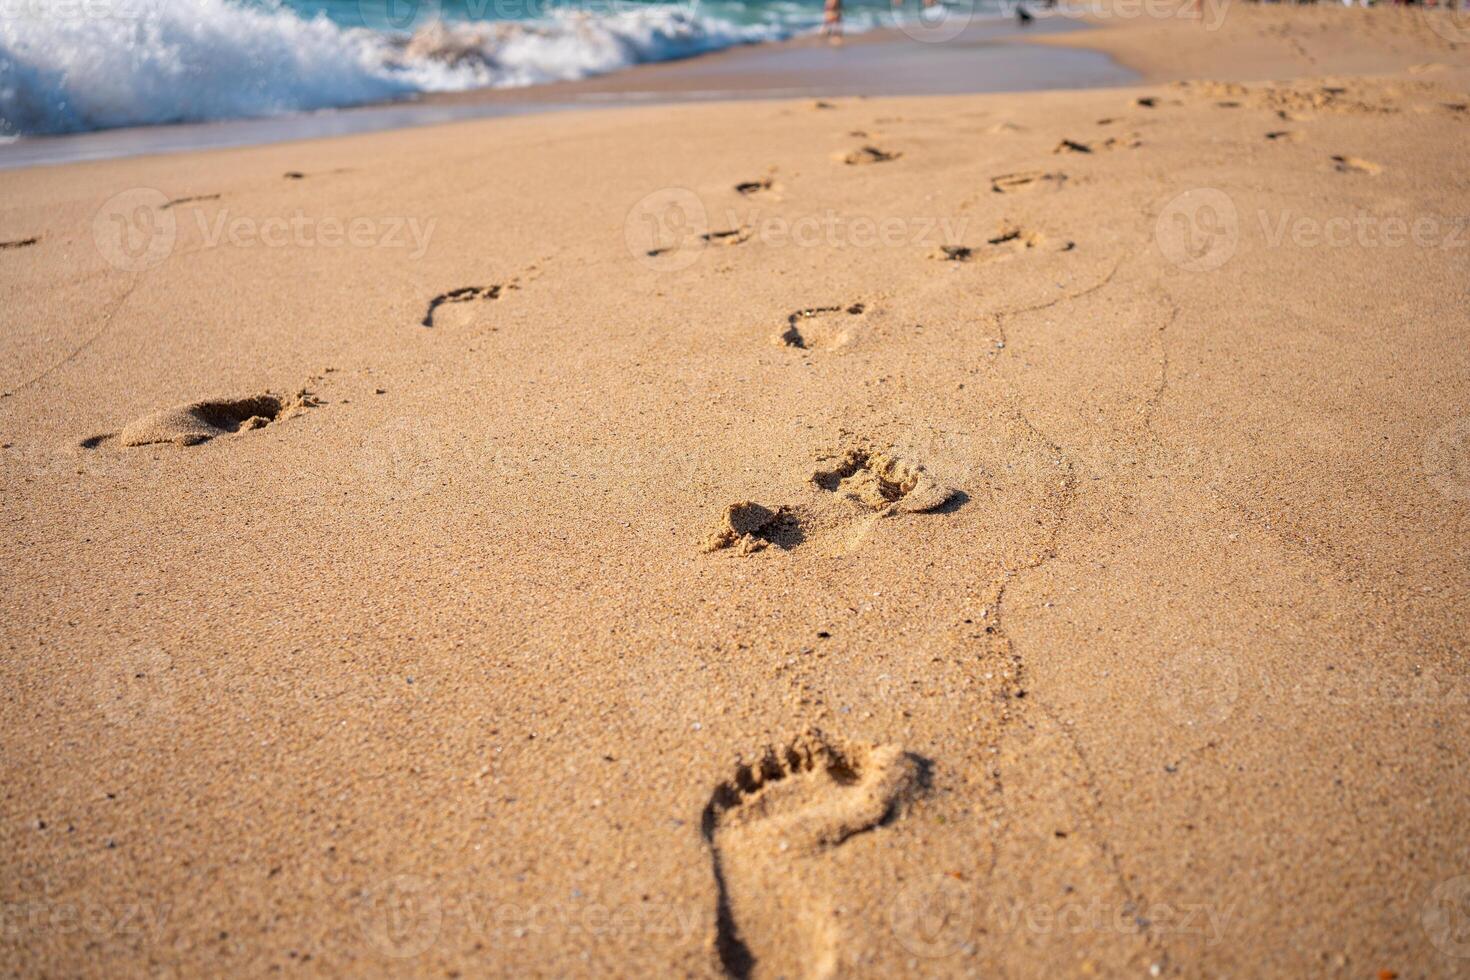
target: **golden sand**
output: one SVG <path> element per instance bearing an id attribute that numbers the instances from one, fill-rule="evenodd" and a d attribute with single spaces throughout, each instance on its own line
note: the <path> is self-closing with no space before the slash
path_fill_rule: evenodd
<path id="1" fill-rule="evenodd" d="M 4 520 L 0 962 L 19 975 L 824 976 L 1455 976 L 1470 968 L 1467 636 L 1470 539 L 1469 62 L 1442 11 L 1231 8 L 1214 31 L 1186 18 L 1118 19 L 1058 41 L 1107 49 L 1148 79 L 1138 89 L 925 98 L 800 100 L 545 114 L 303 143 L 27 169 L 0 181 L 0 470 Z"/>

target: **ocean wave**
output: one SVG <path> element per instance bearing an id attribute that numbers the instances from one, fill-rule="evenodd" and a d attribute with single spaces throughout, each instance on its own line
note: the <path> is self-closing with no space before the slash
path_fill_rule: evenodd
<path id="1" fill-rule="evenodd" d="M 54 134 L 126 126 L 260 116 L 400 99 L 421 92 L 519 86 L 586 77 L 641 63 L 684 57 L 734 45 L 789 36 L 799 28 L 789 23 L 740 25 L 678 6 L 629 7 L 596 13 L 561 11 L 531 22 L 430 22 L 411 34 L 340 25 L 321 15 L 306 19 L 284 8 L 249 7 L 213 0 L 0 0 L 0 135 Z"/>

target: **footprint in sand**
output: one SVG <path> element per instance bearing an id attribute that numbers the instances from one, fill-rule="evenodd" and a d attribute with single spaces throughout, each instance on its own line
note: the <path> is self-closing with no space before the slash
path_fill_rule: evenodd
<path id="1" fill-rule="evenodd" d="M 748 197 L 774 190 L 774 180 L 772 176 L 768 175 L 756 180 L 744 181 L 736 184 L 733 189 L 741 195 Z"/>
<path id="2" fill-rule="evenodd" d="M 861 447 L 848 450 L 831 468 L 815 470 L 810 481 L 822 490 L 836 494 L 866 510 L 886 514 L 928 512 L 943 506 L 956 496 L 956 491 L 937 480 L 921 465 L 892 454 Z"/>
<path id="3" fill-rule="evenodd" d="M 305 172 L 297 171 L 287 171 L 282 175 L 284 179 L 291 180 L 302 180 L 310 177 L 319 176 L 323 174 L 336 174 L 351 173 L 351 168 L 338 168 L 331 170 L 316 174 L 309 174 Z"/>
<path id="4" fill-rule="evenodd" d="M 1299 131 L 1279 130 L 1265 133 L 1265 138 L 1270 141 L 1279 142 L 1298 142 L 1303 139 L 1303 135 Z"/>
<path id="5" fill-rule="evenodd" d="M 29 238 L 0 242 L 0 250 L 17 249 L 32 246 L 39 242 L 39 237 L 34 236 Z"/>
<path id="6" fill-rule="evenodd" d="M 436 325 L 435 321 L 441 307 L 447 304 L 465 304 L 477 302 L 499 300 L 505 291 L 520 288 L 513 280 L 507 284 L 493 284 L 486 286 L 477 286 L 463 287 L 439 294 L 430 301 L 421 322 L 424 327 L 431 328 Z"/>
<path id="7" fill-rule="evenodd" d="M 239 398 L 196 401 L 150 413 L 130 423 L 119 433 L 93 436 L 80 442 L 83 449 L 94 449 L 115 439 L 124 446 L 131 447 L 168 443 L 184 446 L 193 446 L 224 435 L 258 429 L 297 415 L 320 403 L 304 389 L 289 397 L 279 396 L 269 392 Z"/>
<path id="8" fill-rule="evenodd" d="M 789 507 L 779 506 L 773 509 L 751 501 L 742 501 L 730 505 L 726 508 L 719 525 L 705 540 L 702 550 L 709 552 L 733 548 L 741 555 L 753 554 L 773 544 L 786 551 L 801 543 L 803 536 L 800 523 L 795 513 Z"/>
<path id="9" fill-rule="evenodd" d="M 716 947 L 723 969 L 732 977 L 826 977 L 835 971 L 842 936 L 830 895 L 820 893 L 814 882 L 837 848 L 853 836 L 891 822 L 924 787 L 926 770 L 923 761 L 894 745 L 840 745 L 812 729 L 780 748 L 767 748 L 755 762 L 739 764 L 732 779 L 716 787 L 702 815 L 702 832 L 711 852 L 717 895 Z"/>
<path id="10" fill-rule="evenodd" d="M 902 152 L 890 152 L 874 146 L 869 145 L 847 153 L 834 155 L 834 159 L 847 165 L 866 165 L 893 161 L 903 156 Z"/>
<path id="11" fill-rule="evenodd" d="M 933 259 L 952 262 L 969 262 L 976 258 L 993 259 L 1048 246 L 1057 251 L 1072 251 L 1076 243 L 1068 239 L 1053 243 L 1043 234 L 1023 228 L 1003 219 L 996 235 L 985 240 L 988 248 L 981 250 L 961 245 L 942 245 L 929 255 Z"/>
<path id="12" fill-rule="evenodd" d="M 741 226 L 734 228 L 707 232 L 698 236 L 706 244 L 719 244 L 729 246 L 742 244 L 752 236 L 749 228 Z"/>
<path id="13" fill-rule="evenodd" d="M 1083 154 L 1091 154 L 1103 151 L 1128 148 L 1136 148 L 1142 145 L 1139 137 L 1135 134 L 1130 134 L 1123 136 L 1111 137 L 1089 143 L 1070 139 L 1063 139 L 1053 150 L 1054 154 L 1070 153 Z"/>
<path id="14" fill-rule="evenodd" d="M 964 504 L 968 496 L 932 475 L 925 465 L 891 451 L 881 451 L 860 443 L 841 455 L 821 461 L 791 502 L 772 507 L 746 500 L 729 505 L 703 543 L 704 552 L 732 550 L 741 555 L 755 554 L 775 545 L 783 552 L 813 541 L 817 551 L 832 555 L 847 554 L 859 547 L 887 518 L 944 511 Z"/>
<path id="15" fill-rule="evenodd" d="M 788 327 L 776 336 L 776 341 L 787 347 L 803 350 L 836 350 L 851 343 L 852 337 L 844 322 L 844 317 L 859 316 L 865 312 L 865 304 L 854 303 L 846 307 L 834 306 L 808 308 L 792 312 L 787 319 Z"/>
<path id="16" fill-rule="evenodd" d="M 167 210 L 176 207 L 191 204 L 217 200 L 221 199 L 221 194 L 215 193 L 213 194 L 188 196 L 170 200 L 159 206 L 161 210 Z"/>
<path id="17" fill-rule="evenodd" d="M 991 178 L 992 191 L 996 193 L 1014 193 L 1037 190 L 1043 188 L 1054 190 L 1059 189 L 1069 179 L 1065 174 L 1057 172 L 1029 171 L 996 176 Z"/>
<path id="18" fill-rule="evenodd" d="M 974 256 L 974 250 L 968 246 L 958 245 L 941 245 L 931 253 L 930 257 L 937 260 L 962 263 L 971 261 Z"/>
<path id="19" fill-rule="evenodd" d="M 1381 165 L 1359 158 L 1334 154 L 1331 158 L 1336 170 L 1343 173 L 1359 173 L 1371 175 L 1376 175 L 1381 173 L 1383 169 Z"/>
<path id="20" fill-rule="evenodd" d="M 716 245 L 733 246 L 742 244 L 751 238 L 752 232 L 747 226 L 740 226 L 734 228 L 712 231 L 700 234 L 696 237 L 704 245 Z M 648 250 L 644 254 L 648 257 L 653 258 L 677 251 L 680 246 L 677 244 Z"/>

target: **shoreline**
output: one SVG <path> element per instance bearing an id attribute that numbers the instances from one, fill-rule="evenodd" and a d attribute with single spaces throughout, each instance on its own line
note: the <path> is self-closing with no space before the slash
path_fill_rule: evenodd
<path id="1" fill-rule="evenodd" d="M 141 155 L 244 147 L 556 111 L 694 102 L 807 97 L 931 95 L 1096 88 L 1179 81 L 1197 77 L 1199 64 L 1209 63 L 1217 80 L 1241 82 L 1312 74 L 1317 62 L 1279 28 L 1245 42 L 1228 32 L 1215 32 L 1231 5 L 1214 0 L 1200 0 L 1199 12 L 1183 16 L 1190 6 L 1168 2 L 1166 15 L 1148 14 L 1148 7 L 1110 0 L 1106 4 L 1041 13 L 1027 30 L 995 14 L 976 18 L 957 36 L 929 44 L 888 26 L 853 35 L 835 51 L 815 35 L 736 46 L 688 58 L 639 64 L 585 79 L 514 88 L 425 93 L 411 100 L 352 106 L 275 116 L 111 129 L 59 136 L 25 137 L 0 146 L 0 171 Z M 1334 46 L 1338 62 L 1356 74 L 1369 74 L 1410 68 L 1414 55 L 1395 52 L 1385 38 L 1378 12 L 1332 5 L 1297 15 Z M 1436 40 L 1459 36 L 1440 11 L 1416 8 L 1403 19 L 1410 32 Z M 1285 17 L 1268 6 L 1255 10 L 1267 22 Z M 989 56 L 967 62 L 964 54 L 981 50 Z"/>
<path id="2" fill-rule="evenodd" d="M 962 33 L 937 45 L 913 39 L 896 28 L 881 28 L 850 36 L 839 49 L 814 36 L 736 46 L 688 58 L 646 63 L 585 79 L 514 88 L 423 94 L 412 100 L 345 107 L 279 116 L 111 129 L 59 136 L 31 137 L 0 146 L 0 171 L 128 156 L 250 146 L 553 111 L 695 102 L 808 97 L 936 95 L 1127 85 L 1139 80 L 1133 72 L 1115 65 L 1106 54 L 1079 47 L 1033 47 L 1016 43 L 1053 34 L 1087 33 L 1088 25 L 1074 19 L 1042 19 L 1024 32 L 1009 19 L 989 16 L 969 22 Z"/>

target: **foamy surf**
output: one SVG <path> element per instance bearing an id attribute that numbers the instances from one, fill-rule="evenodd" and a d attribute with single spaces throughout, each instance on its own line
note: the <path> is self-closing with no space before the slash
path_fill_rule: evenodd
<path id="1" fill-rule="evenodd" d="M 307 18 L 285 8 L 247 7 L 219 0 L 12 0 L 0 21 L 0 136 L 55 134 L 128 126 L 264 116 L 401 99 L 418 93 L 521 86 L 581 78 L 647 62 L 674 59 L 737 45 L 789 36 L 809 27 L 797 18 L 759 24 L 738 24 L 682 6 L 641 6 L 587 13 L 558 10 L 534 21 L 428 22 L 411 33 L 344 26 L 321 15 Z"/>

